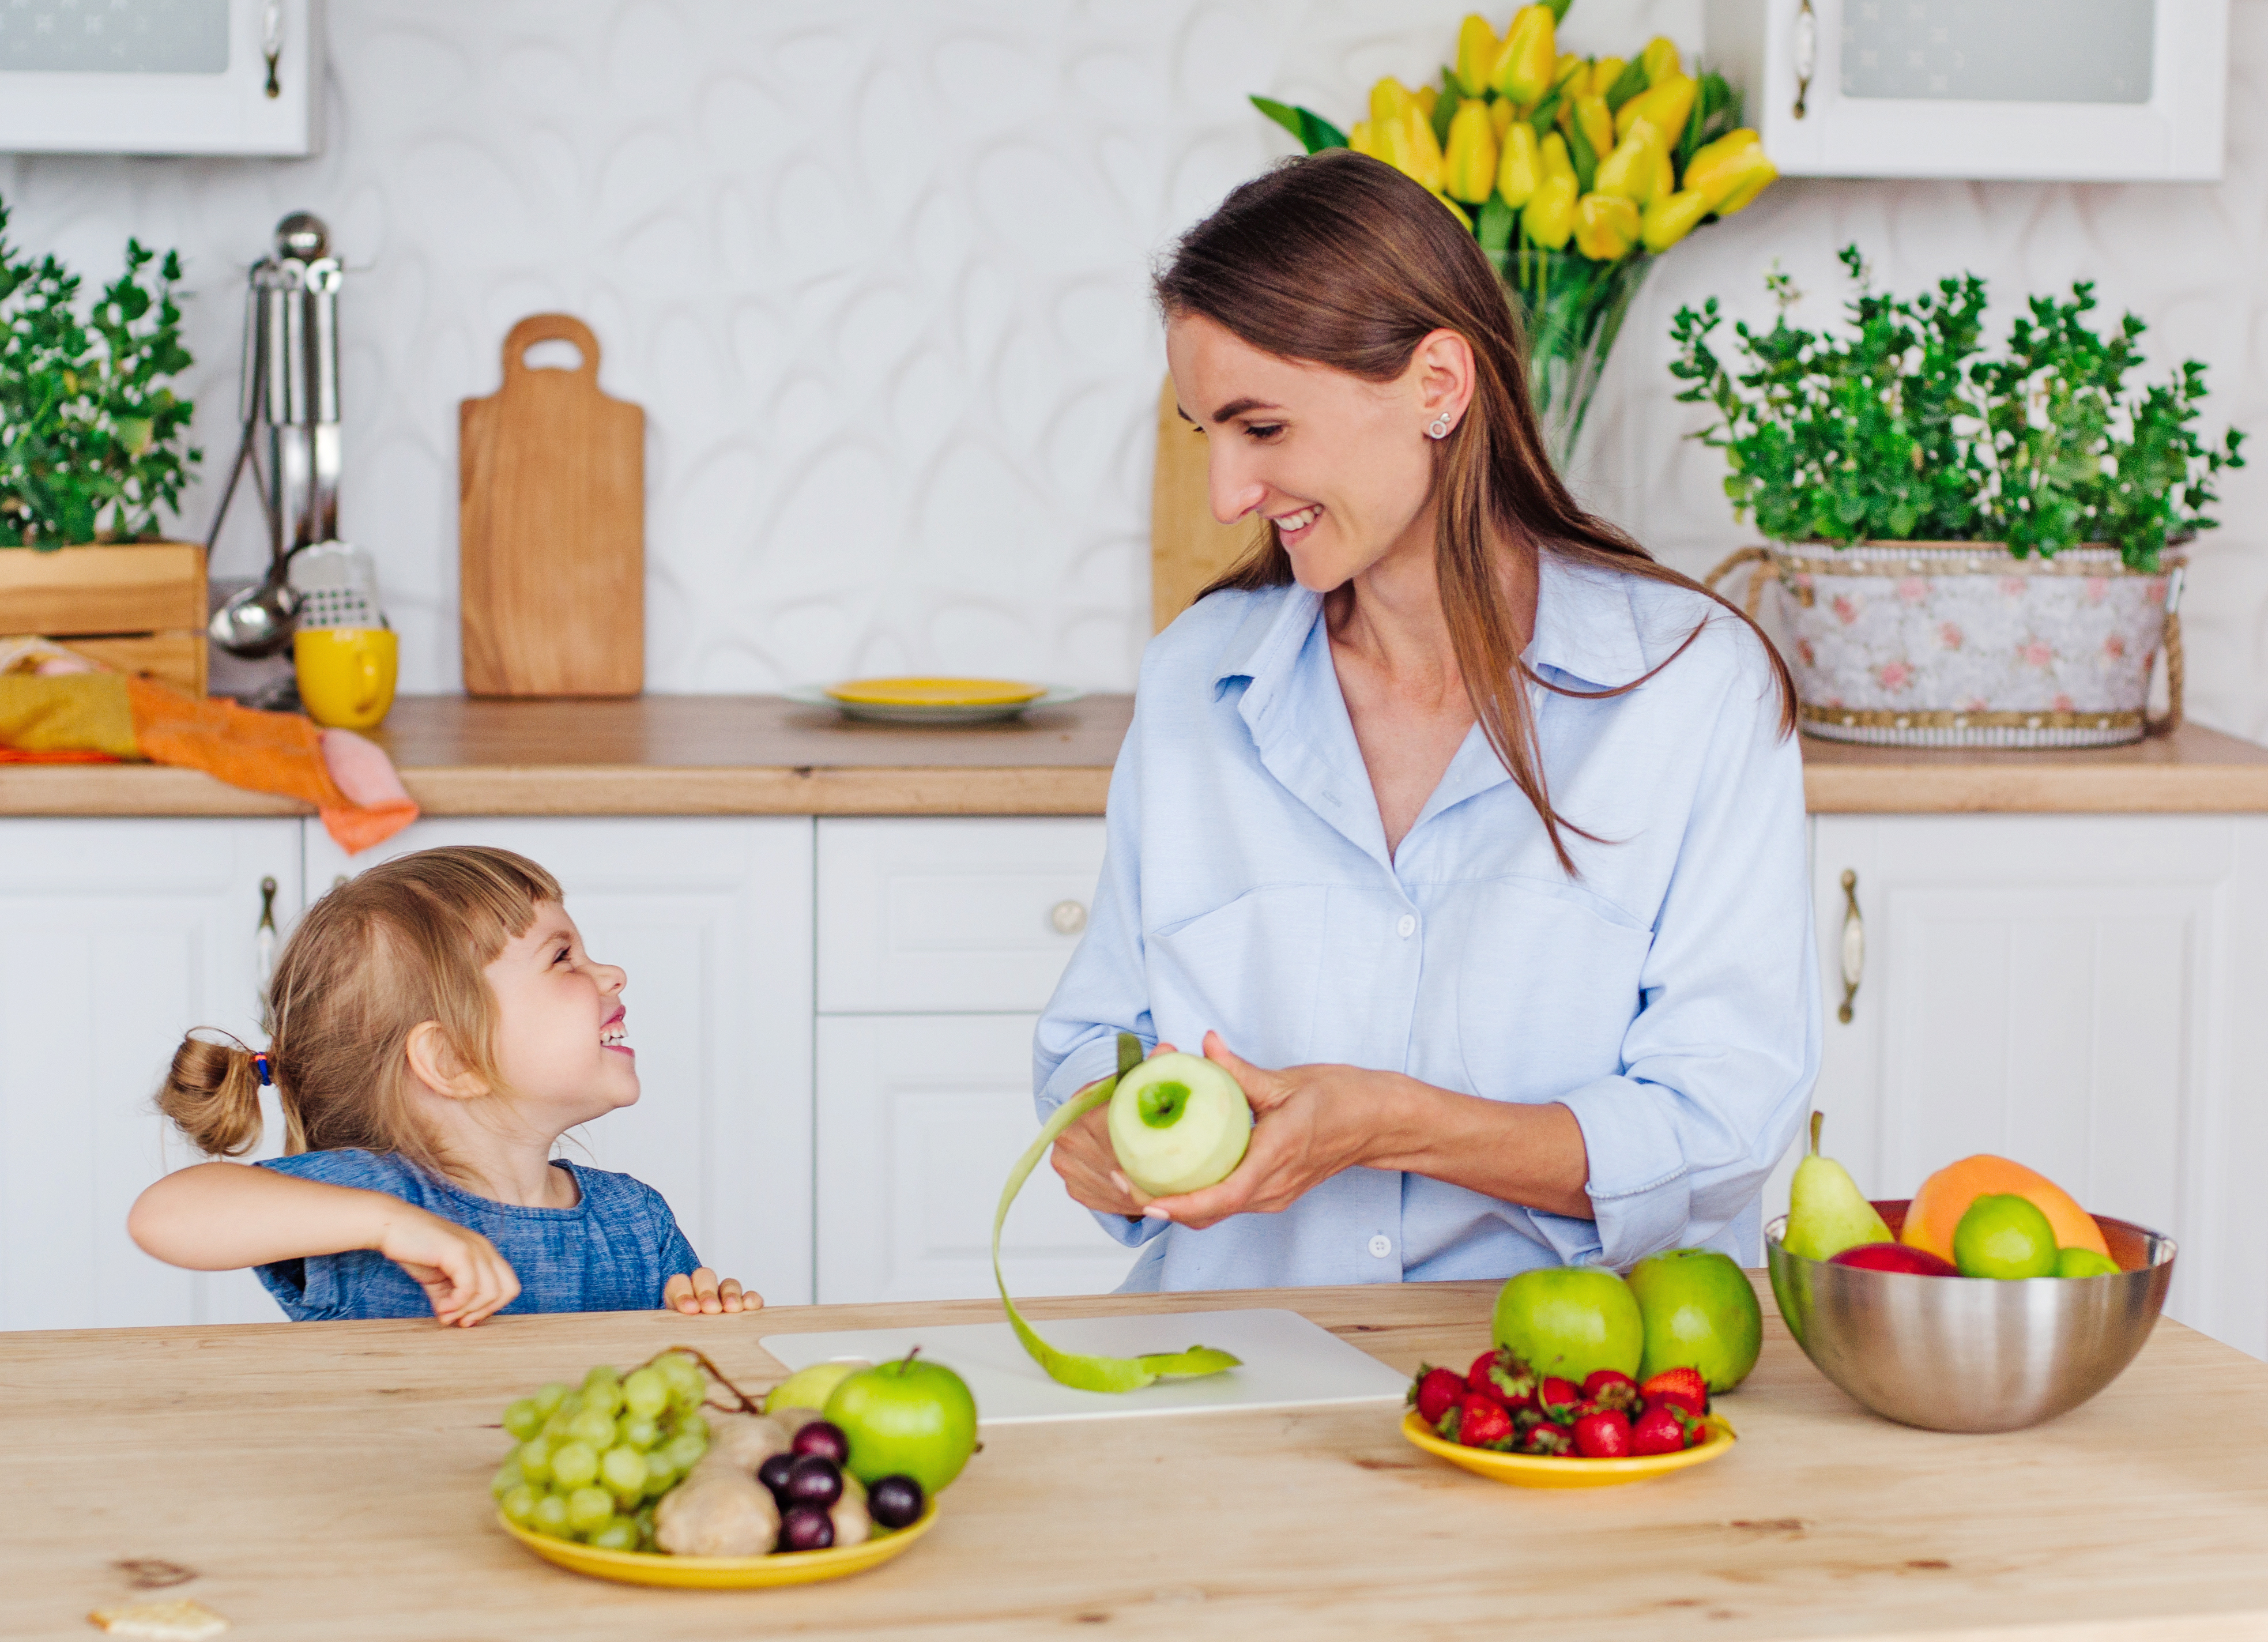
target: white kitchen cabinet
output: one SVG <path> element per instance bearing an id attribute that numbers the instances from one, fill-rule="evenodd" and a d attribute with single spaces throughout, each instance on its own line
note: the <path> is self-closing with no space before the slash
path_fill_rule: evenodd
<path id="1" fill-rule="evenodd" d="M 2100 180 L 2217 180 L 2222 174 L 2228 56 L 2228 0 L 1704 0 L 1705 59 L 1746 92 L 1746 118 L 1784 175 Z"/>
<path id="2" fill-rule="evenodd" d="M 2268 981 L 2257 931 L 2268 908 L 2268 818 L 2244 816 L 1821 816 L 1815 821 L 1813 880 L 1828 1013 L 1816 1105 L 1828 1115 L 1824 1145 L 1874 1197 L 1905 1197 L 1937 1167 L 1981 1151 L 2009 1155 L 2053 1178 L 2090 1208 L 2171 1233 L 2183 1245 L 2169 1314 L 2256 1354 L 2268 1355 L 2268 1248 L 2250 1219 L 2268 1144 L 2257 1061 L 2239 1033 L 2257 1018 Z M 1848 1023 L 1840 1020 L 1842 954 L 1851 912 L 1843 874 L 1851 873 L 1864 950 Z M 1767 1213 L 1786 1206 L 1781 1186 Z"/>
<path id="3" fill-rule="evenodd" d="M 974 1297 L 995 1292 L 989 1261 L 990 1227 L 1005 1173 L 1037 1130 L 1031 1099 L 1031 1042 L 1036 1018 L 1079 941 L 1101 867 L 1105 826 L 1099 818 L 821 819 L 817 834 L 818 1292 L 823 1303 Z M 1043 1161 L 1032 1175 L 1005 1228 L 1003 1262 L 1013 1292 L 1033 1294 L 1107 1292 L 1122 1279 L 1134 1255 L 1106 1236 Z"/>
<path id="4" fill-rule="evenodd" d="M 989 1296 L 996 1292 L 989 1254 L 991 1221 L 1006 1173 L 1037 1130 L 1031 1094 L 1033 1015 L 1029 1014 L 821 1016 L 817 1034 L 819 1247 L 818 1293 L 821 1303 L 892 1301 Z M 1002 1264 L 1015 1295 L 1104 1292 L 1118 1285 L 1135 1255 L 1107 1236 L 1043 1160 L 1030 1176 L 1004 1228 Z"/>
<path id="5" fill-rule="evenodd" d="M 249 1272 L 191 1273 L 144 1255 L 126 1234 L 127 1214 L 136 1195 L 159 1174 L 198 1160 L 151 1101 L 184 1032 L 205 1025 L 258 1043 L 262 882 L 273 881 L 275 920 L 284 924 L 298 909 L 302 827 L 292 819 L 22 819 L 0 821 L 0 1329 L 280 1320 L 276 1307 Z M 254 1156 L 276 1151 L 273 1110 L 267 1143 Z"/>
<path id="6" fill-rule="evenodd" d="M 313 822 L 307 823 L 307 885 L 319 895 L 338 877 L 408 850 L 443 844 L 488 843 L 537 860 L 557 878 L 591 954 L 629 972 L 624 998 L 643 1089 L 639 1102 L 569 1136 L 568 1155 L 641 1178 L 664 1194 L 699 1255 L 723 1274 L 738 1278 L 778 1305 L 812 1300 L 812 821 L 810 818 L 607 818 L 423 820 L 381 847 L 349 860 Z"/>

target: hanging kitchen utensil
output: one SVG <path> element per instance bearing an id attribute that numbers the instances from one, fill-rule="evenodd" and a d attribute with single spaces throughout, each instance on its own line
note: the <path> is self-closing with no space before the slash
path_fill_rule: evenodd
<path id="1" fill-rule="evenodd" d="M 608 397 L 598 388 L 600 349 L 589 328 L 571 315 L 533 315 L 513 327 L 504 345 L 502 387 L 497 394 L 460 406 L 460 581 L 464 688 L 475 696 L 617 696 L 639 695 L 643 687 L 644 416 L 639 406 Z M 528 368 L 525 356 L 538 342 L 571 342 L 582 357 L 576 370 Z"/>

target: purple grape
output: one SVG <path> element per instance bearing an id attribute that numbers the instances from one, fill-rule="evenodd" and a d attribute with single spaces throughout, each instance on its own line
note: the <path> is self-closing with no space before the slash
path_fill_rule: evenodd
<path id="1" fill-rule="evenodd" d="M 848 1439 L 839 1427 L 824 1420 L 815 1420 L 807 1423 L 798 1430 L 792 1440 L 792 1452 L 797 1455 L 814 1454 L 823 1457 L 840 1466 L 848 1460 Z"/>
<path id="2" fill-rule="evenodd" d="M 791 1552 L 822 1550 L 831 1547 L 834 1542 L 834 1529 L 830 1517 L 825 1509 L 814 1506 L 799 1505 L 791 1507 L 784 1514 L 778 1543 L 778 1549 Z"/>
<path id="3" fill-rule="evenodd" d="M 762 1462 L 755 1473 L 757 1480 L 769 1490 L 783 1508 L 789 1503 L 785 1492 L 789 1477 L 798 1456 L 791 1453 L 783 1452 L 773 1454 Z"/>
<path id="4" fill-rule="evenodd" d="M 919 1519 L 924 1505 L 922 1487 L 915 1479 L 902 1474 L 895 1474 L 877 1479 L 868 1490 L 868 1511 L 874 1522 L 891 1529 L 903 1528 Z"/>
<path id="5" fill-rule="evenodd" d="M 823 1510 L 832 1506 L 843 1493 L 842 1475 L 835 1462 L 820 1455 L 809 1454 L 794 1458 L 782 1497 L 791 1506 L 811 1506 Z"/>

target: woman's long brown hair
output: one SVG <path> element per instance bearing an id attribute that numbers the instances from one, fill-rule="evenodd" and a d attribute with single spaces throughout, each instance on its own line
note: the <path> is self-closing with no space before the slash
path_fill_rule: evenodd
<path id="1" fill-rule="evenodd" d="M 1425 335 L 1445 328 L 1464 336 L 1474 352 L 1476 385 L 1469 411 L 1436 451 L 1436 574 L 1457 662 L 1477 720 L 1498 758 L 1541 816 L 1564 871 L 1577 873 L 1561 829 L 1594 837 L 1553 808 L 1536 747 L 1535 725 L 1522 679 L 1581 699 L 1621 696 L 1652 678 L 1694 642 L 1699 624 L 1666 660 L 1638 679 L 1598 692 L 1571 690 L 1540 679 L 1528 667 L 1500 577 L 1500 553 L 1538 554 L 1700 592 L 1756 630 L 1778 675 L 1783 735 L 1795 730 L 1795 689 L 1783 659 L 1740 608 L 1656 560 L 1622 531 L 1577 505 L 1550 461 L 1528 394 L 1525 339 L 1506 294 L 1484 253 L 1435 198 L 1388 165 L 1342 149 L 1289 160 L 1240 187 L 1182 239 L 1153 283 L 1165 316 L 1204 315 L 1263 352 L 1329 366 L 1375 383 L 1399 378 Z M 1201 593 L 1284 585 L 1294 580 L 1288 555 L 1270 522 L 1246 557 Z"/>

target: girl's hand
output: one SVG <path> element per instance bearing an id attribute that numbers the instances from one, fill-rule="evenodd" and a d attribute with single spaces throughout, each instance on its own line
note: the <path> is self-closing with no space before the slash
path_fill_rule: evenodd
<path id="1" fill-rule="evenodd" d="M 689 1275 L 681 1274 L 671 1276 L 665 1284 L 664 1307 L 687 1315 L 760 1310 L 764 1304 L 762 1295 L 744 1289 L 737 1279 L 719 1279 L 712 1270 L 703 1266 Z"/>
<path id="2" fill-rule="evenodd" d="M 387 1198 L 391 1206 L 384 1214 L 375 1249 L 401 1267 L 423 1288 L 440 1325 L 472 1327 L 509 1303 L 519 1294 L 520 1285 L 510 1264 L 485 1236 L 407 1204 Z"/>
<path id="3" fill-rule="evenodd" d="M 1069 1126 L 1056 1138 L 1049 1160 L 1074 1201 L 1095 1211 L 1116 1213 L 1129 1219 L 1140 1219 L 1149 1200 L 1137 1192 L 1119 1170 L 1108 1130 L 1108 1106 L 1106 1102 Z M 1172 1044 L 1160 1042 L 1148 1057 L 1174 1052 Z M 1095 1086 L 1091 1083 L 1074 1092 L 1073 1100 Z"/>
<path id="4" fill-rule="evenodd" d="M 1230 1072 L 1244 1092 L 1256 1120 L 1245 1156 L 1228 1178 L 1207 1189 L 1149 1201 L 1141 1212 L 1201 1230 L 1236 1213 L 1281 1211 L 1323 1181 L 1366 1160 L 1387 1114 L 1378 1085 L 1383 1074 L 1348 1065 L 1314 1064 L 1273 1071 L 1253 1066 L 1230 1052 L 1217 1033 L 1206 1033 L 1204 1056 Z"/>

